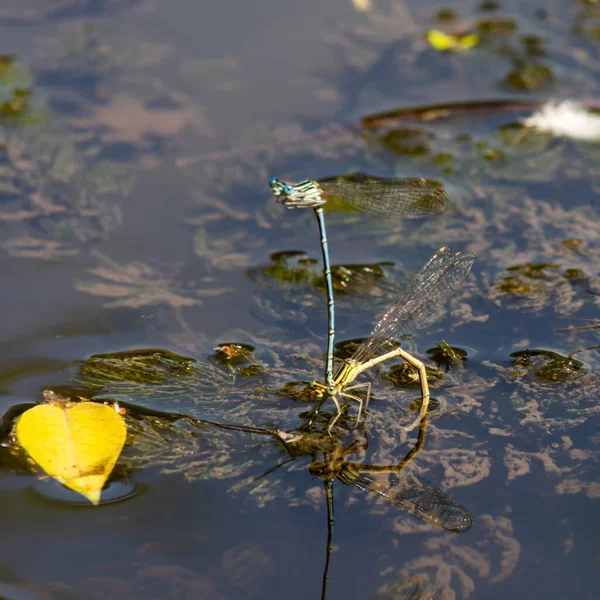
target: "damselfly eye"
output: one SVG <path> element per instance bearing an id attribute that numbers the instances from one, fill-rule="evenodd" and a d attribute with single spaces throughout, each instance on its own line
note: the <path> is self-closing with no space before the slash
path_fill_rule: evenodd
<path id="1" fill-rule="evenodd" d="M 295 187 L 289 184 L 285 184 L 284 188 L 284 192 L 288 195 L 294 192 L 294 188 Z"/>
<path id="2" fill-rule="evenodd" d="M 277 178 L 273 177 L 269 180 L 269 185 L 272 187 L 276 185 L 277 183 Z"/>

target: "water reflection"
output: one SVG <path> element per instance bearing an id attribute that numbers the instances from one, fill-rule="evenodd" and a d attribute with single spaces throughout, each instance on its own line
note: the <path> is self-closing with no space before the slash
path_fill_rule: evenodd
<path id="1" fill-rule="evenodd" d="M 54 479 L 40 479 L 32 488 L 33 492 L 40 497 L 52 503 L 63 506 L 87 508 L 93 508 L 94 506 L 88 499 L 80 494 L 69 489 Z M 121 479 L 114 478 L 106 484 L 102 491 L 101 498 L 97 505 L 105 505 L 130 499 L 138 495 L 142 490 L 139 484 L 121 475 Z"/>
<path id="2" fill-rule="evenodd" d="M 328 433 L 329 425 L 336 415 L 316 409 L 304 415 L 304 424 L 296 430 L 290 432 L 239 425 L 213 423 L 216 427 L 269 436 L 284 448 L 288 458 L 269 469 L 257 479 L 262 478 L 302 457 L 312 458 L 308 468 L 310 474 L 323 480 L 327 504 L 327 538 L 321 597 L 326 599 L 333 542 L 334 512 L 334 496 L 333 485 L 335 481 L 355 487 L 368 494 L 378 496 L 388 503 L 431 524 L 453 533 L 464 533 L 471 527 L 473 520 L 468 510 L 432 483 L 421 478 L 412 472 L 402 472 L 424 447 L 427 427 L 427 416 L 421 423 L 417 442 L 397 464 L 389 465 L 366 464 L 347 460 L 350 455 L 366 451 L 369 445 L 369 439 L 363 422 L 359 429 L 345 430 L 333 436 Z M 349 443 L 348 436 L 353 440 Z"/>
<path id="3" fill-rule="evenodd" d="M 104 400 L 109 390 L 127 389 L 129 401 L 126 417 L 128 428 L 128 445 L 102 496 L 108 502 L 129 499 L 145 487 L 136 487 L 140 471 L 163 465 L 176 471 L 183 460 L 188 462 L 186 476 L 194 470 L 193 479 L 237 478 L 236 488 L 245 487 L 241 476 L 251 468 L 260 468 L 261 475 L 252 477 L 253 495 L 260 494 L 258 487 L 280 469 L 289 468 L 299 460 L 309 459 L 308 474 L 323 481 L 327 506 L 327 529 L 321 598 L 326 599 L 332 555 L 334 529 L 334 485 L 336 481 L 359 490 L 425 522 L 450 532 L 464 533 L 472 526 L 472 518 L 468 510 L 434 484 L 420 477 L 409 467 L 425 446 L 428 418 L 422 420 L 416 441 L 402 459 L 392 464 L 371 464 L 351 458 L 364 456 L 369 449 L 368 418 L 354 428 L 354 418 L 344 413 L 333 436 L 327 432 L 337 413 L 325 411 L 319 403 L 299 414 L 293 426 L 281 414 L 280 425 L 260 426 L 196 419 L 191 416 L 159 413 L 135 404 L 138 398 L 143 405 L 148 388 L 154 387 L 157 395 L 169 394 L 172 379 L 189 381 L 198 363 L 185 357 L 156 349 L 93 356 L 82 365 L 76 377 L 80 385 L 85 380 L 90 395 L 97 391 L 96 398 Z M 228 342 L 217 346 L 214 361 L 227 368 L 253 360 L 253 345 Z M 37 482 L 33 491 L 54 503 L 73 505 L 72 499 L 62 494 L 57 483 Z M 242 434 L 251 434 L 267 438 L 256 457 L 256 446 Z M 223 430 L 236 432 L 243 435 L 223 436 Z M 270 413 L 274 423 L 278 421 L 276 413 Z M 280 428 L 283 421 L 287 429 Z"/>

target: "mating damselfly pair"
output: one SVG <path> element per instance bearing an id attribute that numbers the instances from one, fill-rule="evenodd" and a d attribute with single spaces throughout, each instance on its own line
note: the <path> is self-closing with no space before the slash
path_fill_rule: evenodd
<path id="1" fill-rule="evenodd" d="M 454 253 L 447 247 L 441 247 L 410 281 L 403 296 L 391 306 L 350 358 L 345 360 L 334 375 L 333 370 L 334 325 L 335 319 L 333 289 L 325 224 L 322 206 L 333 196 L 339 197 L 354 207 L 377 214 L 411 218 L 435 214 L 445 209 L 448 203 L 447 195 L 437 182 L 420 179 L 389 179 L 355 175 L 316 182 L 309 180 L 294 184 L 287 183 L 273 177 L 270 181 L 272 192 L 283 205 L 292 208 L 314 208 L 319 226 L 328 304 L 328 341 L 325 383 L 313 381 L 313 388 L 319 397 L 332 397 L 338 412 L 329 426 L 329 432 L 342 412 L 338 395 L 359 402 L 359 419 L 363 408 L 363 398 L 349 392 L 362 387 L 367 388 L 366 405 L 370 396 L 370 383 L 354 384 L 355 379 L 364 371 L 391 358 L 400 357 L 418 370 L 422 398 L 420 414 L 407 429 L 411 430 L 417 426 L 427 412 L 429 401 L 429 388 L 424 364 L 400 347 L 400 338 L 411 330 L 426 326 L 442 307 L 461 286 L 476 259 L 470 251 Z"/>

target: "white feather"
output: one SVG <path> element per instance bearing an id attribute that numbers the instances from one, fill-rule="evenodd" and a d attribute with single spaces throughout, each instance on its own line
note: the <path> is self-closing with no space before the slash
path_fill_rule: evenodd
<path id="1" fill-rule="evenodd" d="M 546 104 L 537 112 L 522 121 L 524 125 L 552 133 L 553 135 L 585 140 L 595 140 L 600 139 L 600 115 L 596 115 L 589 112 L 583 107 L 575 102 L 567 100 L 562 102 L 550 102 Z"/>

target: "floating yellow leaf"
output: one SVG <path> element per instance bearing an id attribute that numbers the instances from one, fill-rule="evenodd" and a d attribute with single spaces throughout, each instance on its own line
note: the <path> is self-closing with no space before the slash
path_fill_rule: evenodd
<path id="1" fill-rule="evenodd" d="M 467 34 L 459 37 L 459 44 L 460 48 L 466 50 L 471 48 L 479 44 L 480 40 L 479 35 L 475 33 Z"/>
<path id="2" fill-rule="evenodd" d="M 88 402 L 71 403 L 64 401 L 38 405 L 26 411 L 19 419 L 16 429 L 16 435 L 19 442 L 28 453 L 44 471 L 67 487 L 83 495 L 96 506 L 99 502 L 101 491 L 119 456 L 126 438 L 126 426 L 121 416 L 110 406 Z"/>
<path id="3" fill-rule="evenodd" d="M 479 43 L 480 39 L 478 35 L 474 33 L 460 36 L 450 35 L 438 30 L 433 29 L 427 32 L 427 39 L 431 46 L 437 50 L 441 51 L 454 50 L 467 50 L 475 46 Z"/>
<path id="4" fill-rule="evenodd" d="M 454 48 L 456 44 L 456 40 L 454 37 L 447 34 L 441 31 L 433 29 L 427 32 L 427 39 L 431 46 L 437 50 L 443 51 L 448 50 Z"/>

